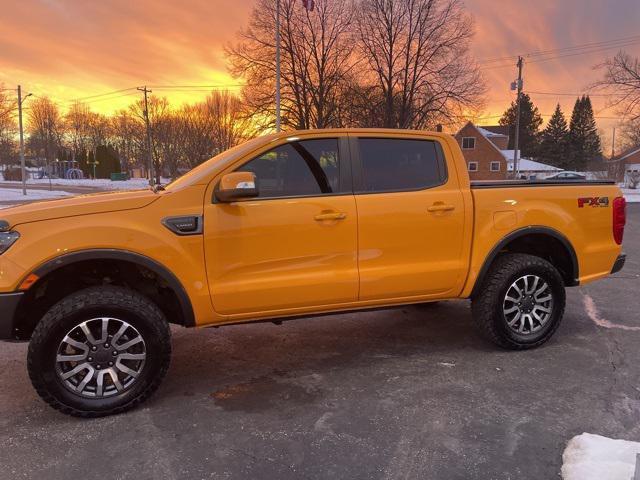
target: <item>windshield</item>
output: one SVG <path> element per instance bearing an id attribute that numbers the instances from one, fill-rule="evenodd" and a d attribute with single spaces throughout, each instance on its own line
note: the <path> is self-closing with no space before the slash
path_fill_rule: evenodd
<path id="1" fill-rule="evenodd" d="M 267 142 L 273 135 L 258 137 L 238 145 L 215 156 L 192 169 L 168 184 L 164 188 L 167 190 L 177 189 L 190 184 L 197 184 L 207 180 L 207 178 L 216 165 L 234 160 L 248 153 L 256 148 L 260 145 Z"/>

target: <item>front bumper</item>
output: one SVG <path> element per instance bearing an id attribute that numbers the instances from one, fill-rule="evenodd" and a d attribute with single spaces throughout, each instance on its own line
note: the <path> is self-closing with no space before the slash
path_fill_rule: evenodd
<path id="1" fill-rule="evenodd" d="M 10 293 L 0 294 L 0 340 L 12 340 L 16 338 L 15 331 L 15 318 L 18 305 L 24 294 L 25 293 L 20 292 L 18 293 Z"/>
<path id="2" fill-rule="evenodd" d="M 612 268 L 611 273 L 612 274 L 613 274 L 622 270 L 626 260 L 626 254 L 622 253 L 617 258 Z"/>

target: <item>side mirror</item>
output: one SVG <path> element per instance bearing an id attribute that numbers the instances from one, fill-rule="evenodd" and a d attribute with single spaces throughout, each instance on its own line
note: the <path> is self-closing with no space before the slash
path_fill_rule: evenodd
<path id="1" fill-rule="evenodd" d="M 257 185 L 256 175 L 252 172 L 234 172 L 224 175 L 221 179 L 215 192 L 216 201 L 225 203 L 247 198 L 256 197 L 260 194 Z"/>

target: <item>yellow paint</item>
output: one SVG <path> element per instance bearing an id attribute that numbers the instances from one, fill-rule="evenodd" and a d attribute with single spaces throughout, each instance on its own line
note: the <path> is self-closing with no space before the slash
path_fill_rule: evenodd
<path id="1" fill-rule="evenodd" d="M 454 139 L 446 134 L 395 130 L 321 130 L 272 135 L 257 139 L 219 155 L 160 192 L 142 191 L 101 194 L 30 204 L 5 210 L 0 213 L 22 237 L 0 258 L 0 292 L 15 291 L 32 270 L 61 254 L 95 248 L 113 248 L 142 254 L 168 267 L 180 280 L 191 298 L 198 325 L 222 324 L 246 320 L 411 303 L 438 299 L 468 297 L 484 261 L 495 246 L 509 233 L 528 226 L 547 226 L 563 234 L 573 244 L 578 256 L 582 284 L 608 275 L 621 248 L 611 238 L 612 208 L 577 208 L 578 196 L 608 196 L 611 200 L 620 194 L 619 187 L 588 185 L 520 188 L 470 189 L 465 161 Z M 439 141 L 448 160 L 448 181 L 443 185 L 422 191 L 252 200 L 230 203 L 213 203 L 213 193 L 221 177 L 294 136 L 300 138 L 359 136 L 424 138 Z M 204 215 L 204 235 L 177 236 L 160 223 L 164 217 L 184 215 Z"/>

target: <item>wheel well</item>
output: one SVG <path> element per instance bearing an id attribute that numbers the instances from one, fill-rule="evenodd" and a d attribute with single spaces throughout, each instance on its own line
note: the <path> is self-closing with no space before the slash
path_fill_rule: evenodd
<path id="1" fill-rule="evenodd" d="M 481 270 L 474 287 L 473 296 L 481 284 L 489 268 L 498 257 L 506 253 L 520 253 L 533 255 L 545 259 L 557 268 L 563 279 L 566 286 L 574 286 L 578 284 L 578 265 L 575 251 L 569 242 L 557 232 L 544 230 L 535 232 L 516 232 L 506 238 L 491 252 Z"/>
<path id="2" fill-rule="evenodd" d="M 36 325 L 49 308 L 69 294 L 92 286 L 113 285 L 127 287 L 144 295 L 153 301 L 163 312 L 170 323 L 186 326 L 189 322 L 182 307 L 179 294 L 161 275 L 147 267 L 127 260 L 111 259 L 87 259 L 61 266 L 45 274 L 26 292 L 19 305 L 15 325 L 19 328 L 18 336 L 23 339 L 28 339 Z"/>

